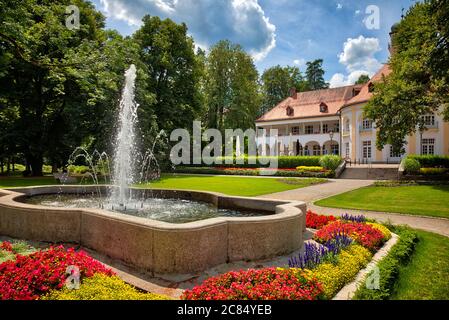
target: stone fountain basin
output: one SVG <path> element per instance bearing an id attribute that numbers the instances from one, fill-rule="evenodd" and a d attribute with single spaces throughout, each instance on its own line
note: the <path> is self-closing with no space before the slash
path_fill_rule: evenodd
<path id="1" fill-rule="evenodd" d="M 305 228 L 306 206 L 305 202 L 293 202 L 265 199 L 227 196 L 217 193 L 182 190 L 150 190 L 134 189 L 133 192 L 144 192 L 146 197 L 173 198 L 209 202 L 220 208 L 263 211 L 268 215 L 253 217 L 221 217 L 180 224 L 174 224 L 98 209 L 80 209 L 45 207 L 21 202 L 27 197 L 37 195 L 65 193 L 70 194 L 92 193 L 98 190 L 98 186 L 58 186 L 19 188 L 0 191 L 0 235 L 19 239 L 60 243 L 75 243 L 145 271 L 160 274 L 183 274 L 199 272 L 221 264 L 239 261 L 254 261 L 292 253 L 302 247 Z M 106 186 L 101 186 L 102 190 L 106 193 Z"/>

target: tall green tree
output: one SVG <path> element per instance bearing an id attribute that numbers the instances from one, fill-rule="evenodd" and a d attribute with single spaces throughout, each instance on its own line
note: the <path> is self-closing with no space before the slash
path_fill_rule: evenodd
<path id="1" fill-rule="evenodd" d="M 240 46 L 224 40 L 212 47 L 207 58 L 206 69 L 206 104 L 208 108 L 208 126 L 222 130 L 226 128 L 240 128 L 245 130 L 254 126 L 254 120 L 257 116 L 260 100 L 258 82 L 258 72 L 251 57 Z"/>
<path id="2" fill-rule="evenodd" d="M 355 83 L 356 84 L 364 84 L 370 81 L 370 79 L 369 75 L 366 74 L 362 74 Z"/>
<path id="3" fill-rule="evenodd" d="M 132 36 L 140 48 L 140 57 L 148 72 L 145 88 L 154 96 L 154 102 L 151 107 L 152 111 L 142 108 L 141 112 L 153 112 L 159 128 L 168 132 L 177 128 L 191 128 L 193 121 L 201 116 L 201 100 L 199 84 L 202 71 L 200 61 L 195 54 L 193 40 L 187 34 L 187 26 L 183 24 L 177 24 L 169 19 L 162 20 L 148 15 L 143 18 L 143 26 Z"/>
<path id="4" fill-rule="evenodd" d="M 310 90 L 314 90 L 325 89 L 329 87 L 329 84 L 325 82 L 324 77 L 325 72 L 322 66 L 323 62 L 322 58 L 306 63 L 307 70 L 306 68 L 306 77 L 308 85 L 308 89 Z"/>
<path id="5" fill-rule="evenodd" d="M 406 137 L 414 132 L 425 130 L 425 124 L 422 116 L 429 113 L 438 112 L 439 108 L 445 105 L 443 112 L 449 120 L 449 110 L 448 106 L 449 86 L 447 74 L 448 67 L 443 65 L 447 58 L 447 52 L 444 48 L 447 44 L 447 32 L 444 36 L 444 26 L 447 26 L 447 20 L 443 24 L 440 19 L 447 14 L 447 0 L 445 5 L 439 1 L 427 1 L 413 5 L 403 20 L 395 26 L 392 41 L 394 52 L 390 59 L 391 74 L 381 82 L 375 85 L 374 96 L 365 108 L 365 112 L 368 117 L 374 120 L 378 128 L 377 148 L 381 149 L 387 144 L 391 144 L 396 152 L 403 151 Z"/>
<path id="6" fill-rule="evenodd" d="M 261 77 L 261 86 L 263 101 L 259 112 L 260 116 L 275 106 L 284 99 L 288 97 L 292 88 L 296 89 L 298 92 L 305 91 L 307 84 L 298 67 L 292 67 L 290 66 L 282 67 L 279 65 L 272 67 L 265 70 Z"/>

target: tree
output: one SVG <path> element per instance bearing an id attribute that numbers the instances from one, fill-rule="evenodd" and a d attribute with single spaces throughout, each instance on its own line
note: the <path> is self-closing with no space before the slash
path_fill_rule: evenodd
<path id="1" fill-rule="evenodd" d="M 447 106 L 449 89 L 447 73 L 447 64 L 442 72 L 436 66 L 447 59 L 447 53 L 441 52 L 441 48 L 445 46 L 444 36 L 438 33 L 439 24 L 438 19 L 447 14 L 443 5 L 437 7 L 438 1 L 427 1 L 423 3 L 418 3 L 411 7 L 404 19 L 395 27 L 392 42 L 394 53 L 390 58 L 390 66 L 393 72 L 380 83 L 376 83 L 374 87 L 374 96 L 367 105 L 365 109 L 366 116 L 374 120 L 378 129 L 377 147 L 381 149 L 387 144 L 391 144 L 395 152 L 401 152 L 405 143 L 405 137 L 417 131 L 425 130 L 423 115 L 430 113 L 437 112 L 441 106 L 446 105 L 443 111 L 448 117 L 449 111 Z"/>
<path id="2" fill-rule="evenodd" d="M 195 55 L 192 37 L 187 36 L 187 26 L 183 24 L 177 24 L 169 19 L 163 20 L 148 15 L 143 18 L 143 26 L 132 36 L 140 48 L 140 57 L 149 73 L 146 82 L 146 87 L 149 93 L 153 94 L 154 102 L 151 106 L 151 110 L 147 108 L 142 108 L 141 112 L 153 113 L 159 128 L 169 132 L 177 128 L 192 128 L 192 122 L 201 116 L 201 98 L 198 85 L 201 74 L 200 62 Z"/>
<path id="3" fill-rule="evenodd" d="M 261 78 L 261 86 L 263 101 L 259 113 L 261 115 L 265 113 L 290 95 L 290 89 L 294 88 L 299 92 L 304 91 L 307 85 L 298 67 L 289 67 L 291 66 L 283 67 L 278 65 L 265 70 Z"/>
<path id="4" fill-rule="evenodd" d="M 258 81 L 258 72 L 251 57 L 238 45 L 233 44 L 227 41 L 221 41 L 211 48 L 206 64 L 206 102 L 208 109 L 208 127 L 222 130 L 226 128 L 240 128 L 244 130 L 253 127 L 260 103 Z"/>
<path id="5" fill-rule="evenodd" d="M 322 67 L 323 61 L 322 59 L 318 59 L 311 62 L 307 62 L 306 77 L 308 85 L 308 90 L 314 90 L 325 89 L 329 87 L 329 84 L 325 82 L 324 78 L 324 74 L 325 72 Z"/>
<path id="6" fill-rule="evenodd" d="M 370 81 L 370 79 L 369 75 L 365 74 L 362 74 L 359 78 L 355 83 L 356 84 L 364 84 Z"/>

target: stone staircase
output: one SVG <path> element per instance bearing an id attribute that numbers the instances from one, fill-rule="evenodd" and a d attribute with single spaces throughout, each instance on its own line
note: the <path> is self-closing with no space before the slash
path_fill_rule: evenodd
<path id="1" fill-rule="evenodd" d="M 380 168 L 358 167 L 350 167 L 348 165 L 340 177 L 340 179 L 348 179 L 371 180 L 398 180 L 398 168 Z"/>

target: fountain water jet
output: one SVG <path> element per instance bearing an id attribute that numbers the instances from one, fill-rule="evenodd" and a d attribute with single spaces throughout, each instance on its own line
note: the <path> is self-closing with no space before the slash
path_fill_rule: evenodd
<path id="1" fill-rule="evenodd" d="M 137 110 L 138 106 L 135 101 L 135 92 L 136 69 L 135 65 L 131 65 L 125 74 L 125 83 L 120 104 L 120 109 L 118 123 L 118 130 L 114 146 L 113 170 L 112 175 L 112 182 L 116 187 L 111 191 L 110 201 L 125 207 L 130 198 L 129 186 L 134 183 L 135 168 L 136 160 L 138 157 L 137 149 L 135 145 L 135 125 L 137 121 Z"/>

